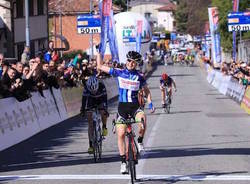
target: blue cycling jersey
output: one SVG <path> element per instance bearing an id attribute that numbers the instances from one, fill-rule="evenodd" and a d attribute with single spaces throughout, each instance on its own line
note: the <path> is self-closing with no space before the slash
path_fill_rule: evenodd
<path id="1" fill-rule="evenodd" d="M 146 82 L 142 75 L 136 70 L 130 71 L 126 69 L 122 70 L 111 68 L 109 72 L 111 76 L 117 77 L 118 81 L 119 91 L 119 102 L 137 102 L 138 104 L 138 92 L 145 84 L 146 86 Z"/>

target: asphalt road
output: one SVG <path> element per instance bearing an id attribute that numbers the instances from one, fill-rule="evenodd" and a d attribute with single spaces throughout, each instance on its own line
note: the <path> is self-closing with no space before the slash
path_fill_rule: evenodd
<path id="1" fill-rule="evenodd" d="M 156 111 L 153 115 L 147 109 L 148 125 L 144 143 L 147 152 L 139 161 L 137 172 L 140 179 L 137 183 L 179 183 L 207 183 L 212 184 L 223 183 L 250 183 L 250 118 L 234 101 L 222 95 L 215 89 L 207 83 L 205 74 L 200 67 L 168 66 L 159 65 L 156 70 L 148 80 L 148 84 L 151 90 Z M 83 118 L 77 116 L 47 130 L 20 144 L 0 153 L 0 184 L 7 183 L 30 184 L 78 184 L 82 183 L 101 184 L 129 183 L 129 175 L 119 175 L 120 162 L 116 140 L 116 135 L 111 133 L 111 122 L 108 126 L 110 132 L 103 144 L 103 160 L 99 163 L 94 163 L 92 155 L 88 155 L 87 122 Z M 176 81 L 178 91 L 174 95 L 170 114 L 164 113 L 161 108 L 161 100 L 159 88 L 159 79 L 162 71 L 167 71 Z M 109 108 L 111 113 L 110 122 L 116 111 L 117 101 L 111 103 Z"/>

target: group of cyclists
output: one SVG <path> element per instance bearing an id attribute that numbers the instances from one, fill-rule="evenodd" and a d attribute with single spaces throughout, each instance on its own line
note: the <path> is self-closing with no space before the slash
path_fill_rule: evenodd
<path id="1" fill-rule="evenodd" d="M 117 136 L 118 146 L 121 162 L 120 173 L 124 174 L 128 173 L 128 169 L 126 161 L 126 147 L 125 142 L 126 124 L 124 123 L 129 117 L 133 117 L 138 124 L 138 136 L 137 143 L 139 152 L 141 155 L 144 151 L 143 141 L 146 130 L 147 121 L 146 116 L 144 112 L 144 104 L 142 104 L 140 99 L 142 94 L 144 95 L 148 104 L 148 107 L 153 114 L 155 110 L 152 100 L 152 96 L 149 88 L 143 75 L 137 70 L 137 66 L 143 62 L 141 54 L 137 52 L 133 51 L 129 51 L 126 56 L 127 60 L 125 66 L 127 67 L 124 69 L 112 68 L 103 64 L 102 57 L 98 52 L 97 57 L 97 69 L 98 69 L 117 78 L 118 82 L 119 94 L 119 99 L 118 110 L 116 124 L 116 130 Z M 86 114 L 88 122 L 88 130 L 89 144 L 88 153 L 91 154 L 93 153 L 93 146 L 92 142 L 93 132 L 93 125 L 92 110 L 97 107 L 100 111 L 102 119 L 102 135 L 106 137 L 108 133 L 107 126 L 108 111 L 107 98 L 107 94 L 106 90 L 105 85 L 94 76 L 91 76 L 86 83 L 86 86 L 83 92 L 82 105 L 82 109 L 81 107 L 82 114 Z M 176 85 L 173 79 L 165 73 L 163 73 L 160 80 L 160 88 L 162 96 L 162 107 L 166 106 L 165 105 L 165 94 L 166 88 L 171 96 L 172 94 L 172 84 L 176 91 Z"/>

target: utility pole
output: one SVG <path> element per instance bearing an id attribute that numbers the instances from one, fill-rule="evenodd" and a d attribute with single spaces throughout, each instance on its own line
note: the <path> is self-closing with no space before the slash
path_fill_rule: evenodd
<path id="1" fill-rule="evenodd" d="M 29 47 L 30 47 L 30 41 L 29 26 L 29 6 L 28 2 L 30 1 L 26 0 L 25 1 L 25 28 L 26 42 L 26 46 Z"/>
<path id="2" fill-rule="evenodd" d="M 92 59 L 94 54 L 93 51 L 93 33 L 91 33 L 90 39 L 89 43 L 90 42 L 91 53 L 91 57 L 90 58 Z M 90 12 L 91 16 L 92 14 L 93 9 L 92 0 L 90 0 Z"/>

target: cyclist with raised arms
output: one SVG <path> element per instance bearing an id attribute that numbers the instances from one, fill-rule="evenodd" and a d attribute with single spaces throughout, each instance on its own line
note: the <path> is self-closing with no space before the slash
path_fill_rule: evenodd
<path id="1" fill-rule="evenodd" d="M 153 114 L 154 110 L 154 107 L 152 103 L 150 90 L 147 86 L 145 79 L 143 77 L 136 69 L 137 64 L 140 64 L 142 57 L 138 52 L 133 51 L 129 51 L 126 56 L 127 56 L 126 69 L 120 70 L 122 69 L 111 68 L 107 66 L 103 65 L 103 62 L 99 53 L 97 56 L 97 65 L 98 69 L 102 71 L 110 74 L 118 79 L 119 91 L 118 120 L 116 126 L 116 130 L 118 138 L 118 146 L 121 159 L 121 165 L 120 171 L 123 175 L 128 172 L 126 161 L 125 150 L 125 141 L 126 125 L 122 124 L 122 120 L 127 120 L 129 114 L 134 116 L 136 121 L 141 121 L 143 118 L 143 124 L 139 123 L 138 149 L 141 154 L 144 150 L 143 145 L 143 140 L 146 129 L 146 117 L 143 111 L 140 107 L 138 100 L 138 91 L 143 88 L 145 93 L 147 93 L 149 108 Z"/>
<path id="2" fill-rule="evenodd" d="M 162 98 L 162 108 L 165 108 L 166 104 L 165 105 L 166 91 L 166 87 L 169 93 L 169 100 L 171 101 L 169 101 L 171 105 L 172 89 L 172 84 L 174 87 L 175 91 L 177 91 L 176 84 L 174 80 L 169 76 L 168 75 L 167 73 L 163 73 L 160 80 L 160 87 Z"/>
<path id="3" fill-rule="evenodd" d="M 106 126 L 107 118 L 108 114 L 107 109 L 107 97 L 106 88 L 104 84 L 98 80 L 95 76 L 91 76 L 87 81 L 86 83 L 86 87 L 83 92 L 82 103 L 81 113 L 84 115 L 86 110 L 87 114 L 88 126 L 88 128 L 89 145 L 88 152 L 90 154 L 92 154 L 94 150 L 93 147 L 92 143 L 93 131 L 93 115 L 92 117 L 93 110 L 96 106 L 98 108 L 101 114 L 102 124 L 102 136 L 106 136 L 108 132 Z"/>

